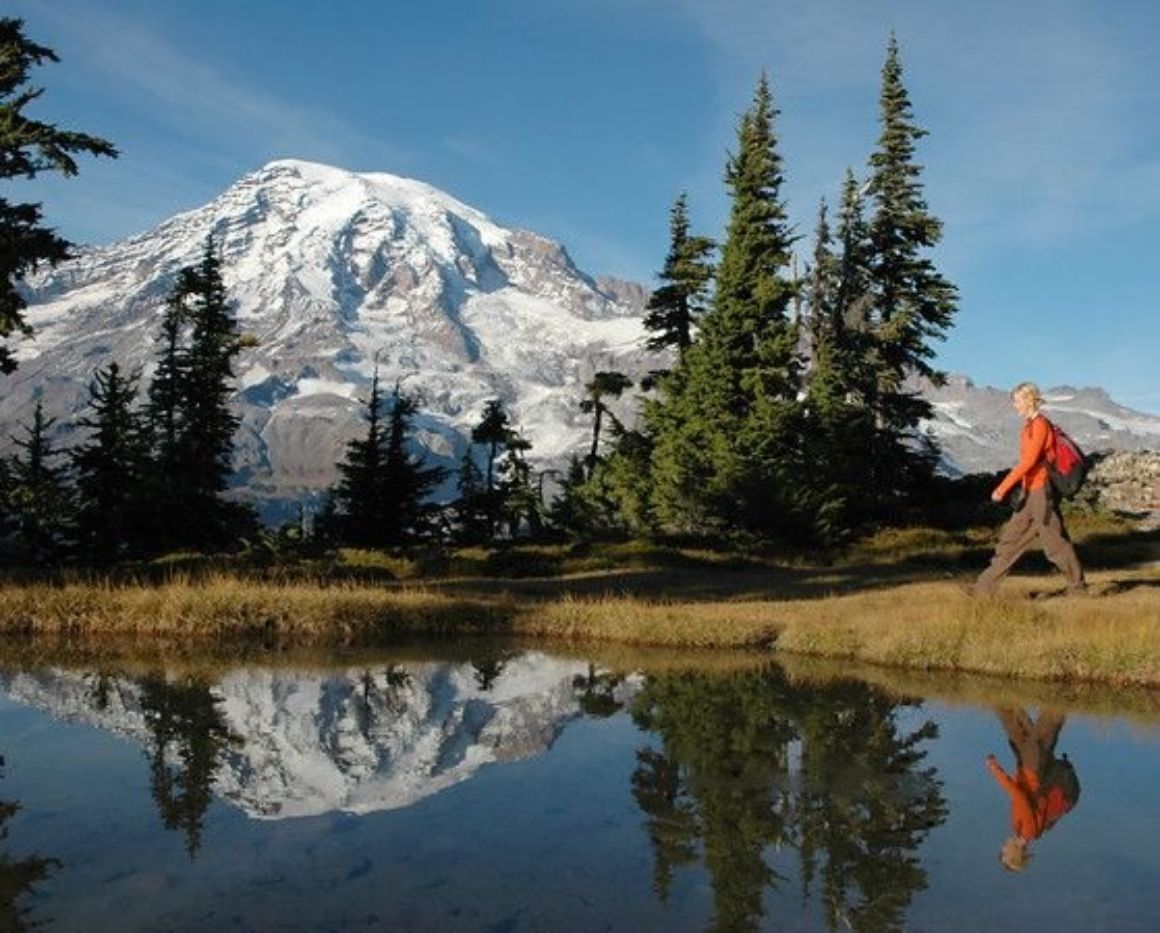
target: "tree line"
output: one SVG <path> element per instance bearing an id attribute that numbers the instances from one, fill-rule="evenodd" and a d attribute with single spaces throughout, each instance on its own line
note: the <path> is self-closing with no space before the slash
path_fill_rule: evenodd
<path id="1" fill-rule="evenodd" d="M 729 156 L 724 175 L 732 205 L 722 243 L 691 232 L 686 194 L 679 195 L 670 214 L 670 247 L 644 317 L 649 349 L 668 352 L 673 364 L 645 379 L 637 427 L 617 426 L 610 455 L 574 465 L 563 492 L 574 523 L 591 531 L 697 535 L 739 534 L 799 543 L 832 543 L 919 503 L 933 485 L 938 449 L 920 425 L 933 412 L 912 381 L 917 375 L 939 383 L 945 376 L 933 367 L 933 341 L 944 338 L 955 313 L 956 288 L 936 270 L 928 251 L 940 241 L 941 227 L 924 200 L 915 145 L 926 133 L 916 124 L 902 75 L 899 47 L 892 35 L 882 71 L 879 120 L 881 131 L 863 179 L 847 169 L 836 218 L 820 203 L 810 262 L 798 274 L 793 249 L 799 237 L 788 219 L 772 91 L 764 74 L 738 126 L 736 152 Z"/>
<path id="2" fill-rule="evenodd" d="M 478 543 L 524 536 L 733 536 L 802 544 L 830 544 L 894 516 L 924 495 L 933 483 L 937 449 L 919 427 L 932 411 L 908 379 L 917 375 L 939 382 L 932 342 L 944 337 L 955 312 L 955 290 L 928 258 L 942 231 L 924 200 L 914 145 L 926 134 L 914 121 L 895 38 L 891 37 L 881 78 L 880 134 L 863 179 L 848 169 L 835 218 L 821 202 L 810 261 L 799 274 L 793 252 L 800 238 L 789 220 L 771 82 L 762 74 L 724 170 L 731 210 L 722 242 L 692 232 L 686 193 L 670 209 L 670 247 L 644 313 L 645 350 L 668 364 L 641 379 L 632 426 L 617 418 L 609 404 L 636 386 L 623 372 L 600 371 L 585 385 L 579 408 L 593 418 L 587 453 L 574 455 L 549 504 L 543 481 L 557 471 L 532 469 L 529 444 L 499 399 L 487 401 L 458 468 L 455 498 L 440 505 L 432 500 L 448 473 L 414 455 L 414 422 L 421 402 L 397 384 L 385 392 L 376 369 L 363 410 L 364 432 L 349 444 L 314 530 L 319 542 L 382 548 L 429 540 Z M 72 556 L 99 562 L 181 549 L 222 551 L 259 532 L 254 510 L 226 497 L 238 417 L 231 408 L 235 358 L 253 342 L 239 331 L 223 282 L 219 251 L 211 236 L 198 263 L 179 270 L 165 303 L 150 382 L 112 362 L 94 374 L 80 445 L 57 451 L 50 440 L 53 423 L 38 403 L 11 456 L 0 459 L 0 538 L 10 554 L 38 564 Z M 0 80 L 0 171 L 5 176 L 77 171 L 71 154 L 117 155 L 109 142 L 28 120 L 21 111 L 41 92 L 24 89 L 30 67 L 56 55 L 24 38 L 20 20 L 0 19 L 0 44 L 10 65 Z M 11 372 L 17 360 L 2 340 L 27 329 L 19 280 L 41 262 L 56 263 L 69 246 L 44 226 L 38 206 L 0 202 L 0 369 Z"/>

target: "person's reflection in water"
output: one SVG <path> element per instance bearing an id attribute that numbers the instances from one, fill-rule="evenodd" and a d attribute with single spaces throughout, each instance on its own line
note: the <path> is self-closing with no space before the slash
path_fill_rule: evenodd
<path id="1" fill-rule="evenodd" d="M 986 757 L 986 767 L 1011 798 L 1013 835 L 1004 842 L 999 858 L 1006 869 L 1017 872 L 1025 869 L 1031 860 L 1030 843 L 1054 826 L 1061 816 L 1073 808 L 1079 797 L 1079 782 L 1066 753 L 1060 758 L 1055 757 L 1055 746 L 1066 717 L 1058 711 L 1043 710 L 1034 723 L 1024 709 L 997 708 L 996 713 L 1004 729 L 1015 756 L 1015 772 L 1010 776 L 1004 771 L 993 754 Z"/>

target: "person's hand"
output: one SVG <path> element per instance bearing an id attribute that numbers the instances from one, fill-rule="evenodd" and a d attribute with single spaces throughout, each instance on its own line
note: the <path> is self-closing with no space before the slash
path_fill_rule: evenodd
<path id="1" fill-rule="evenodd" d="M 994 754 L 988 754 L 985 759 L 985 764 L 988 768 L 993 769 L 998 768 L 998 762 Z"/>

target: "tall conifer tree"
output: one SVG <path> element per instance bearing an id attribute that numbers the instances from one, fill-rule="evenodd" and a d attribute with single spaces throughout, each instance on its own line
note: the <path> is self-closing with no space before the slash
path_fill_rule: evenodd
<path id="1" fill-rule="evenodd" d="M 801 362 L 797 354 L 798 329 L 789 312 L 796 285 L 787 273 L 794 239 L 781 198 L 782 164 L 772 123 L 776 114 L 768 81 L 762 74 L 751 105 L 738 124 L 738 151 L 729 161 L 725 175 L 732 201 L 728 230 L 721 252 L 712 307 L 702 318 L 698 336 L 662 385 L 662 399 L 646 408 L 646 418 L 656 441 L 652 458 L 657 517 L 671 529 L 701 531 L 738 526 L 777 532 L 787 510 L 792 510 L 793 491 L 787 484 L 796 473 L 789 461 L 794 453 Z"/>
<path id="2" fill-rule="evenodd" d="M 827 206 L 823 198 L 819 206 L 812 261 L 807 282 L 808 335 L 810 350 L 810 365 L 808 382 L 810 403 L 814 408 L 831 406 L 844 399 L 847 389 L 842 383 L 839 356 L 844 334 L 844 325 L 838 304 L 840 260 L 833 252 L 833 241 L 827 217 Z"/>
<path id="3" fill-rule="evenodd" d="M 445 472 L 442 468 L 425 466 L 407 450 L 417 405 L 414 399 L 403 392 L 397 383 L 393 389 L 385 424 L 383 417 L 383 401 L 377 368 L 372 380 L 371 394 L 366 406 L 367 433 L 348 444 L 345 460 L 339 466 L 341 479 L 333 494 L 340 536 L 349 543 L 367 547 L 382 547 L 407 543 L 429 531 L 435 508 L 426 501 L 433 487 L 443 480 Z"/>
<path id="4" fill-rule="evenodd" d="M 857 317 L 865 312 L 862 301 L 849 302 L 845 251 L 836 255 L 824 200 L 820 207 L 808 287 L 809 328 L 811 356 L 802 452 L 805 463 L 810 464 L 812 517 L 808 524 L 809 535 L 819 542 L 832 543 L 844 537 L 859 524 L 865 513 L 863 459 L 873 439 L 873 416 L 859 395 L 858 374 L 866 367 L 859 356 L 865 348 Z M 854 221 L 850 199 L 852 178 L 847 179 L 839 238 L 844 244 Z"/>
<path id="5" fill-rule="evenodd" d="M 0 179 L 33 178 L 46 171 L 74 177 L 78 170 L 75 154 L 116 157 L 118 151 L 106 140 L 31 119 L 22 111 L 43 94 L 41 89 L 27 86 L 31 69 L 41 64 L 60 61 L 53 51 L 26 38 L 22 20 L 5 17 L 0 18 Z M 0 373 L 11 373 L 17 366 L 6 340 L 14 333 L 31 333 L 22 315 L 27 303 L 18 286 L 19 281 L 42 262 L 53 264 L 67 258 L 70 244 L 44 225 L 39 203 L 12 203 L 0 196 Z"/>
<path id="6" fill-rule="evenodd" d="M 878 397 L 874 402 L 880 425 L 900 439 L 912 435 L 920 419 L 930 416 L 930 405 L 903 383 L 912 373 L 940 382 L 944 376 L 930 365 L 934 355 L 932 341 L 944 339 L 955 312 L 956 288 L 939 273 L 926 253 L 941 240 L 942 223 L 930 213 L 922 191 L 921 166 L 915 162 L 915 144 L 928 133 L 914 122 L 910 100 L 902 79 L 902 69 L 897 39 L 891 35 L 882 74 L 880 109 L 881 134 L 875 151 L 871 156 L 868 189 L 875 207 L 870 222 L 872 292 L 878 363 Z"/>
<path id="7" fill-rule="evenodd" d="M 502 493 L 496 490 L 495 475 L 497 461 L 511 435 L 510 418 L 500 398 L 487 400 L 479 423 L 472 429 L 471 440 L 485 446 L 486 456 L 485 482 L 483 496 L 484 511 L 487 517 L 488 531 L 489 535 L 495 534 L 502 510 Z"/>
<path id="8" fill-rule="evenodd" d="M 673 206 L 670 215 L 670 248 L 659 276 L 661 284 L 650 296 L 643 327 L 652 334 L 646 341 L 647 349 L 654 351 L 672 349 L 681 355 L 692 342 L 694 324 L 704 311 L 714 271 L 710 258 L 715 245 L 710 238 L 690 234 L 686 193 L 681 192 Z"/>
<path id="9" fill-rule="evenodd" d="M 594 469 L 598 459 L 600 438 L 605 415 L 614 417 L 604 401 L 606 397 L 620 398 L 625 391 L 633 386 L 633 382 L 622 373 L 615 371 L 598 371 L 585 386 L 587 397 L 582 399 L 580 407 L 583 412 L 593 414 L 593 433 L 590 451 L 586 461 L 589 473 Z"/>
<path id="10" fill-rule="evenodd" d="M 372 377 L 371 392 L 364 409 L 366 431 L 361 437 L 351 440 L 347 446 L 344 460 L 337 466 L 340 477 L 331 497 L 337 514 L 334 520 L 338 528 L 338 535 L 346 543 L 367 547 L 380 543 L 379 535 L 383 505 L 382 473 L 386 457 L 386 441 L 382 418 L 382 395 L 377 367 Z"/>
<path id="11" fill-rule="evenodd" d="M 876 339 L 871 318 L 873 302 L 872 273 L 871 265 L 872 251 L 868 225 L 864 214 L 863 187 L 849 168 L 842 189 L 836 236 L 840 254 L 834 313 L 840 319 L 844 337 L 840 355 L 843 385 L 853 400 L 873 410 L 878 396 Z"/>
<path id="12" fill-rule="evenodd" d="M 183 396 L 184 418 L 180 447 L 190 492 L 196 500 L 208 506 L 216 505 L 219 496 L 227 487 L 232 468 L 233 438 L 240 421 L 229 405 L 234 386 L 233 360 L 244 344 L 227 298 L 222 277 L 221 262 L 212 237 L 207 238 L 202 259 L 192 273 L 186 312 L 191 326 Z"/>
<path id="13" fill-rule="evenodd" d="M 470 444 L 461 459 L 457 477 L 457 497 L 451 508 L 451 516 L 454 523 L 454 536 L 457 541 L 464 544 L 476 544 L 486 539 L 488 531 L 487 505 L 484 484 L 484 477 L 476 461 Z"/>
<path id="14" fill-rule="evenodd" d="M 90 389 L 90 414 L 79 423 L 92 431 L 88 441 L 72 452 L 77 498 L 77 526 L 80 543 L 90 556 L 99 560 L 110 560 L 124 553 L 138 542 L 139 522 L 144 510 L 141 498 L 147 451 L 141 414 L 136 410 L 137 376 L 123 374 L 116 362 L 96 373 Z"/>
<path id="15" fill-rule="evenodd" d="M 381 480 L 383 509 L 381 535 L 387 544 L 402 544 L 429 533 L 436 508 L 428 501 L 431 491 L 446 477 L 446 471 L 440 467 L 426 467 L 421 460 L 408 453 L 407 446 L 411 438 L 413 420 L 419 408 L 414 398 L 402 392 L 397 382 L 393 391 L 386 435 L 385 455 Z"/>
<path id="16" fill-rule="evenodd" d="M 24 426 L 26 436 L 12 438 L 20 450 L 9 462 L 9 500 L 17 545 L 28 560 L 39 563 L 53 559 L 61 553 L 68 539 L 72 502 L 66 482 L 66 468 L 57 462 L 62 453 L 51 444 L 50 432 L 57 419 L 45 417 L 42 403 L 38 400 L 34 410 L 32 422 Z"/>
<path id="17" fill-rule="evenodd" d="M 239 332 L 224 288 L 220 259 L 212 236 L 207 238 L 200 263 L 180 269 L 165 308 L 161 329 L 159 365 L 149 388 L 147 415 L 152 444 L 152 460 L 147 481 L 151 496 L 167 506 L 155 515 L 156 526 L 151 533 L 155 547 L 189 546 L 211 548 L 226 546 L 251 529 L 254 519 L 248 509 L 224 499 L 232 467 L 233 439 L 240 420 L 229 405 L 234 388 L 233 360 L 250 341 Z"/>

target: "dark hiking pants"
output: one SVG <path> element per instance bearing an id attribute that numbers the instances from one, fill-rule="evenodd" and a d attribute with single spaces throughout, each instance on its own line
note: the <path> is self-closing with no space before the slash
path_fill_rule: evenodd
<path id="1" fill-rule="evenodd" d="M 1083 571 L 1073 546 L 1067 536 L 1060 513 L 1047 488 L 1043 487 L 1029 492 L 1022 507 L 1014 513 L 1001 530 L 995 553 L 989 565 L 978 578 L 974 587 L 977 594 L 986 595 L 994 593 L 998 584 L 1037 537 L 1041 540 L 1046 556 L 1066 577 L 1069 591 L 1083 590 L 1084 582 Z"/>

